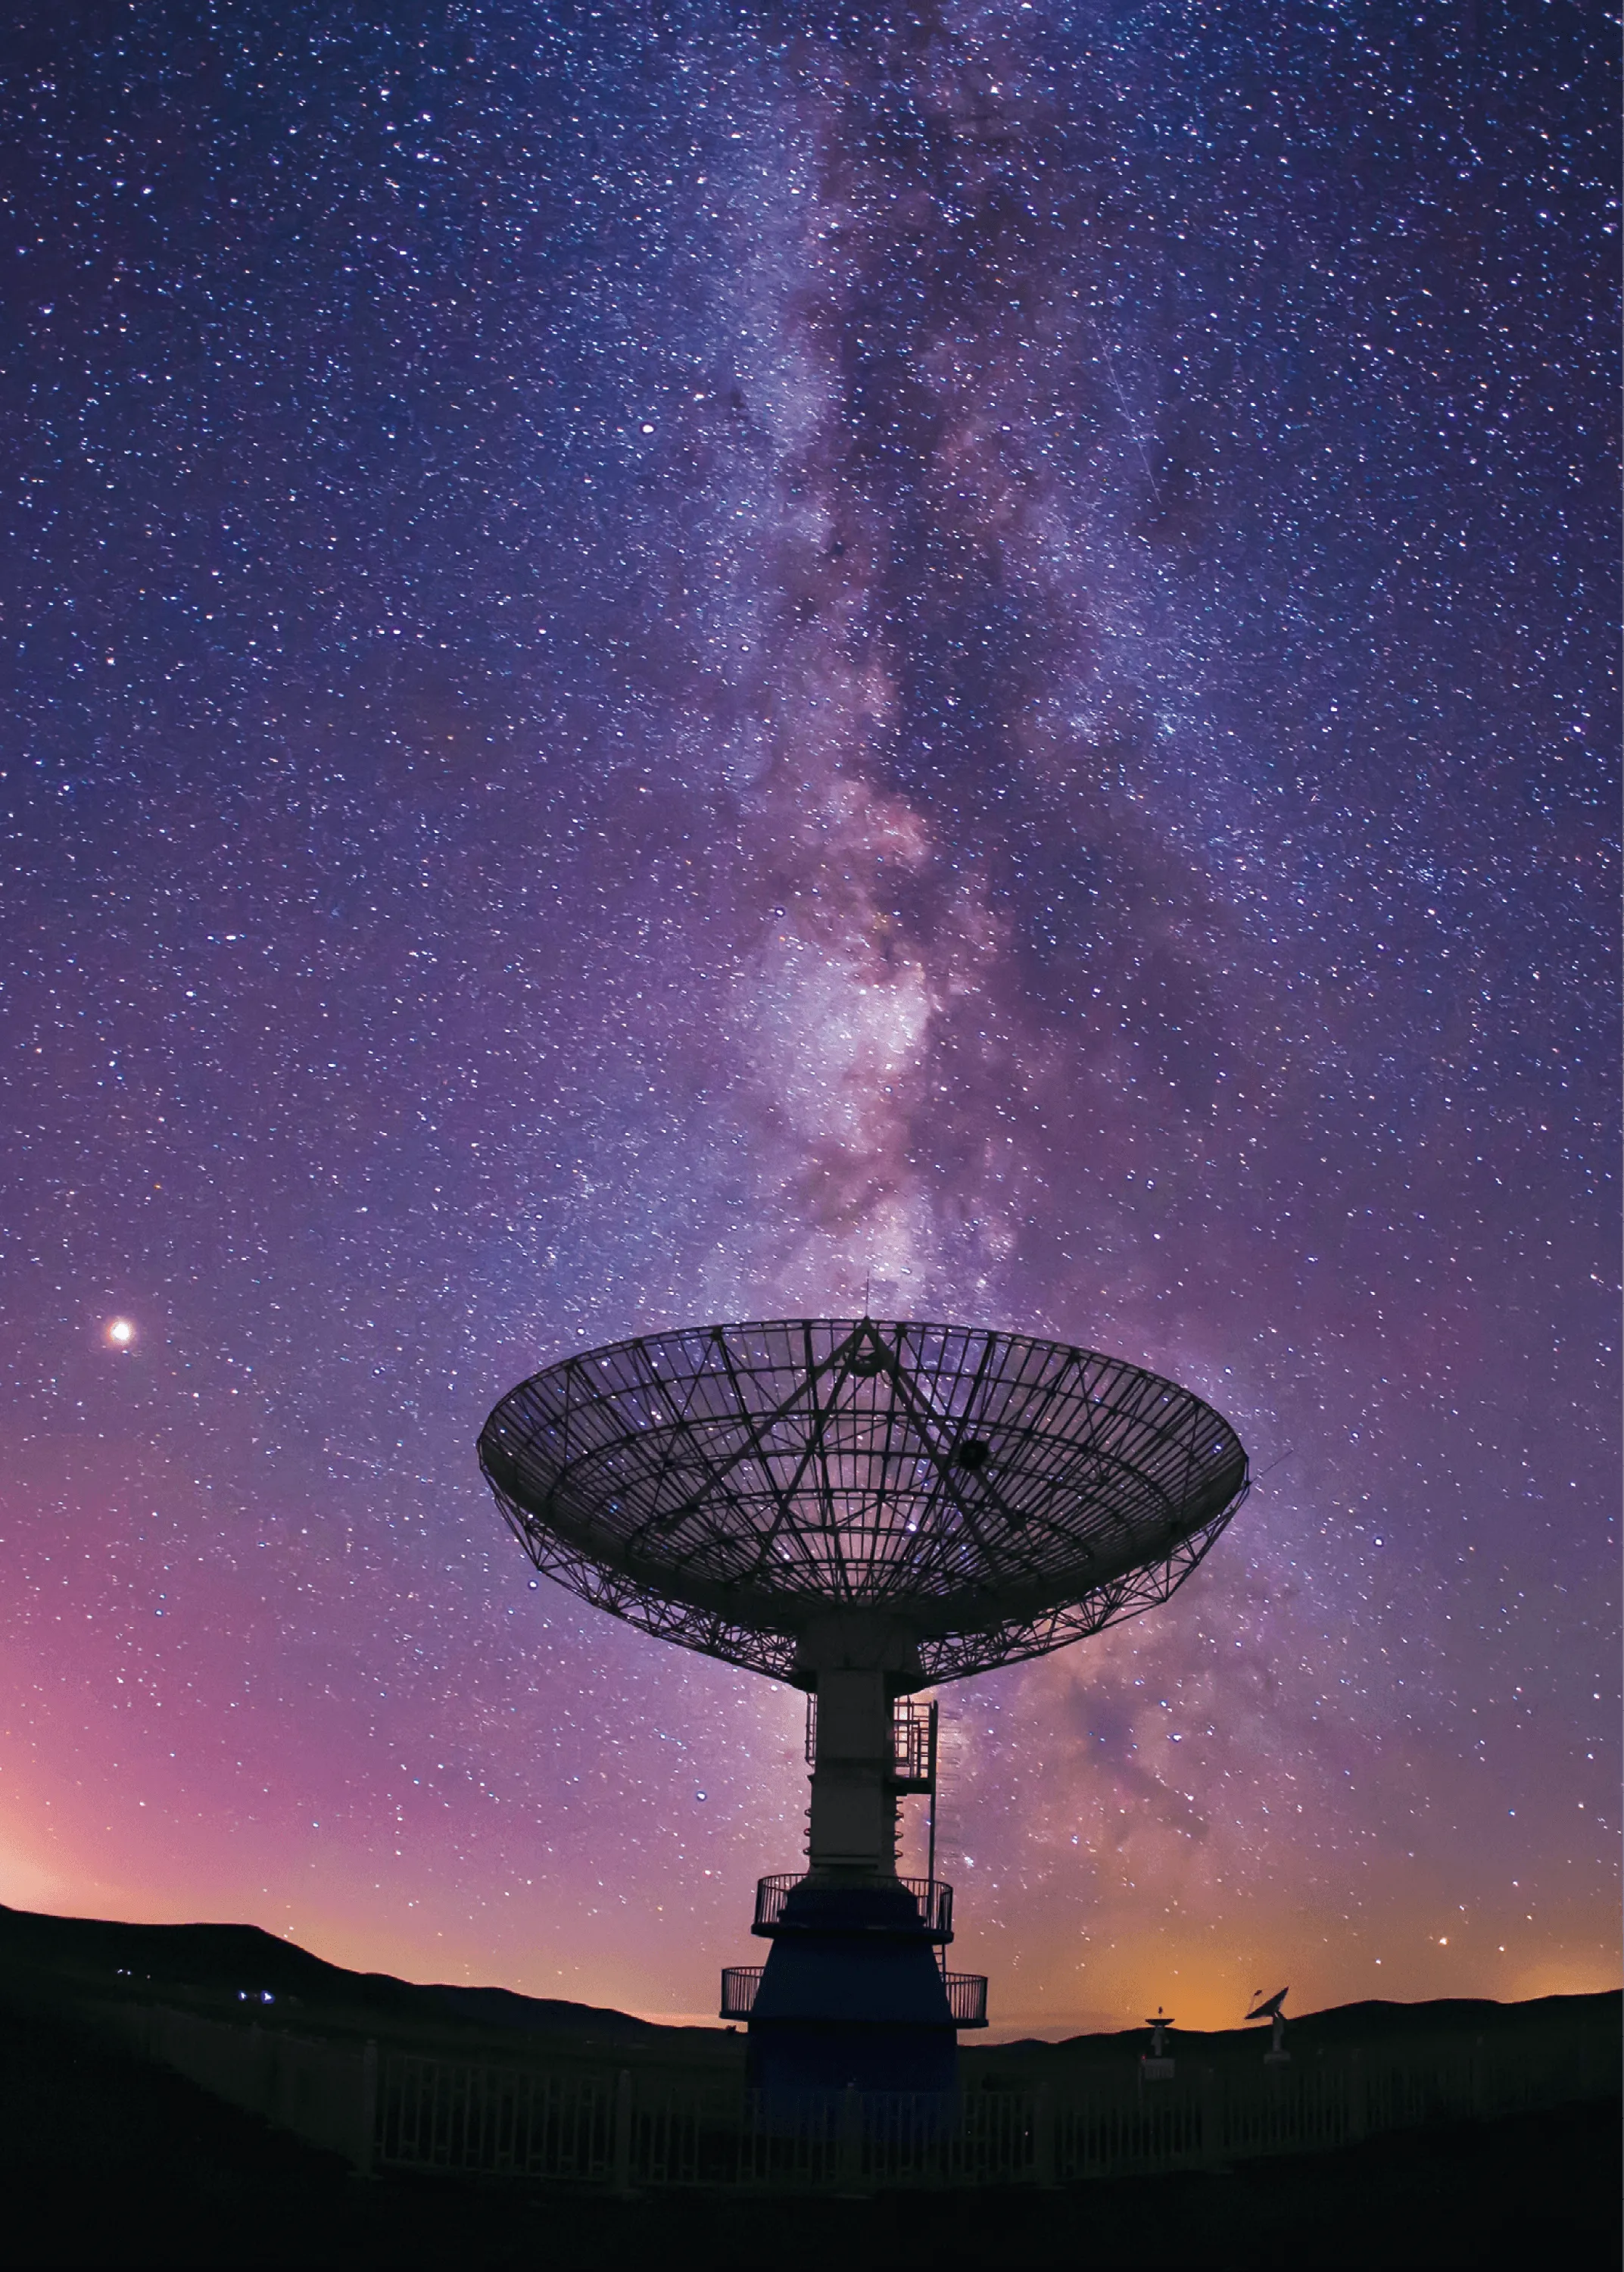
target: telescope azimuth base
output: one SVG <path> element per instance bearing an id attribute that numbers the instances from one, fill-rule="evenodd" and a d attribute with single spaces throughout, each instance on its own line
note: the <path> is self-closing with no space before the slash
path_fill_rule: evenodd
<path id="1" fill-rule="evenodd" d="M 789 1892 L 749 2014 L 748 2075 L 752 2088 L 778 2094 L 830 2089 L 945 2091 L 956 2080 L 957 2029 L 932 1935 L 913 1895 L 899 1883 L 858 1887 L 819 1886 L 808 1878 Z"/>

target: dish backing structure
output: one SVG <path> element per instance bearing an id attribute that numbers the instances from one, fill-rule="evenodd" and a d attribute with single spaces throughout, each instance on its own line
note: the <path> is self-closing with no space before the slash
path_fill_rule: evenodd
<path id="1" fill-rule="evenodd" d="M 864 1318 L 716 1325 L 629 1340 L 550 1365 L 503 1396 L 481 1431 L 478 1457 L 503 1514 L 537 1567 L 585 1599 L 655 1634 L 808 1691 L 811 1782 L 808 1870 L 759 1881 L 753 1932 L 773 1943 L 764 1966 L 724 1972 L 721 2016 L 747 2020 L 751 2081 L 768 2090 L 950 2088 L 959 2028 L 986 2024 L 986 1980 L 942 1969 L 952 1931 L 952 1887 L 897 1874 L 898 1800 L 935 1790 L 935 1712 L 915 1692 L 1050 1651 L 1167 1599 L 1203 1559 L 1247 1495 L 1248 1458 L 1230 1424 L 1188 1390 L 1119 1359 L 1016 1334 Z"/>

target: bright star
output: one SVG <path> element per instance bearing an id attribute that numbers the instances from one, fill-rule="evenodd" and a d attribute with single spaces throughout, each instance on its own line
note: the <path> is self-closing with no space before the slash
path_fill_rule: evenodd
<path id="1" fill-rule="evenodd" d="M 127 1348 L 132 1344 L 135 1338 L 134 1322 L 120 1316 L 110 1320 L 105 1329 L 106 1339 L 112 1345 L 118 1348 Z"/>

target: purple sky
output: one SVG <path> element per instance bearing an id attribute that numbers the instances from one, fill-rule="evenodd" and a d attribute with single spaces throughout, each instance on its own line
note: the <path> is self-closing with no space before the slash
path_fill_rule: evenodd
<path id="1" fill-rule="evenodd" d="M 1611 412 L 1614 58 L 1575 7 L 867 5 L 292 5 L 235 19 L 163 1 L 137 11 L 62 9 L 17 36 L 6 135 L 6 1102 L 0 1900 L 92 1914 L 251 1918 L 343 1962 L 675 2013 L 713 2012 L 718 1966 L 750 1960 L 750 1884 L 801 1851 L 801 1699 L 617 1626 L 533 1576 L 482 1490 L 472 1446 L 495 1398 L 549 1357 L 646 1327 L 860 1309 L 1030 1329 L 1169 1371 L 1234 1421 L 1262 1486 L 1177 1602 L 1090 1645 L 944 1692 L 943 1865 L 1002 2025 L 1124 2025 L 1157 2004 L 1210 2024 L 1289 1978 L 1294 2003 L 1603 1987 L 1617 1978 L 1617 1117 Z"/>

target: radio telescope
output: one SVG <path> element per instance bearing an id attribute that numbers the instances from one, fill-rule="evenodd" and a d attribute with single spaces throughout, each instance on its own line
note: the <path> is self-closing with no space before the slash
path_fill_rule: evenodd
<path id="1" fill-rule="evenodd" d="M 935 1707 L 911 1701 L 915 1691 L 1046 1653 L 1166 1600 L 1197 1566 L 1248 1490 L 1247 1455 L 1230 1424 L 1188 1390 L 1113 1357 L 1012 1334 L 865 1318 L 720 1325 L 634 1339 L 552 1364 L 503 1397 L 480 1433 L 479 1460 L 504 1516 L 538 1568 L 584 1598 L 658 1636 L 788 1682 L 808 1693 L 811 1791 L 808 1871 L 759 1881 L 753 1931 L 773 1942 L 765 1965 L 724 1973 L 722 2015 L 749 2020 L 751 2078 L 764 2088 L 946 2089 L 953 2081 L 957 2028 L 985 2024 L 986 1980 L 944 1972 L 939 1954 L 952 1939 L 952 1888 L 896 1873 L 898 1799 L 935 1789 Z"/>

